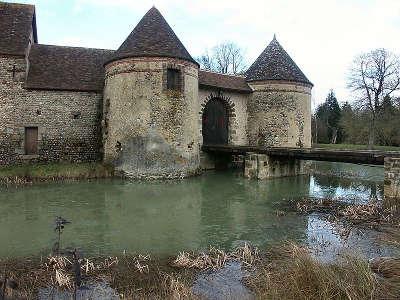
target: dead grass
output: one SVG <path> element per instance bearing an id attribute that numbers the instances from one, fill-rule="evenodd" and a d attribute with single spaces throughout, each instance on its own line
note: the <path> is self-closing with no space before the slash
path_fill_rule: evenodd
<path id="1" fill-rule="evenodd" d="M 38 164 L 3 167 L 0 168 L 0 185 L 23 185 L 37 182 L 50 181 L 78 180 L 83 179 L 106 178 L 114 176 L 114 172 L 113 167 L 96 162 L 90 163 L 60 163 Z"/>
<path id="2" fill-rule="evenodd" d="M 389 225 L 394 226 L 400 223 L 400 209 L 395 205 L 387 207 L 381 203 L 383 202 L 372 201 L 366 204 L 351 204 L 334 199 L 323 199 L 305 198 L 296 201 L 292 201 L 290 205 L 295 208 L 298 212 L 307 214 L 316 212 L 321 213 L 328 214 L 330 222 L 340 222 L 352 226 L 358 225 L 372 228 L 376 228 Z"/>
<path id="3" fill-rule="evenodd" d="M 248 267 L 249 273 L 245 283 L 258 298 L 265 299 L 400 299 L 400 259 L 393 257 L 382 257 L 370 261 L 349 255 L 342 255 L 333 263 L 323 263 L 313 258 L 307 249 L 292 243 L 285 243 L 262 253 L 256 248 L 246 244 L 230 252 L 211 247 L 208 251 L 197 254 L 190 252 L 182 252 L 176 257 L 162 260 L 143 255 L 124 255 L 120 257 L 86 258 L 78 260 L 84 284 L 87 281 L 106 281 L 116 290 L 122 299 L 197 299 L 191 288 L 197 274 L 201 271 L 221 269 L 230 259 L 240 261 L 244 267 Z M 73 259 L 65 256 L 53 256 L 38 260 L 14 260 L 0 261 L 0 274 L 6 272 L 9 278 L 18 283 L 18 289 L 9 293 L 19 299 L 34 299 L 41 287 L 52 286 L 61 289 L 72 289 L 74 285 Z"/>
<path id="4" fill-rule="evenodd" d="M 257 247 L 253 247 L 247 243 L 244 243 L 244 245 L 236 248 L 233 252 L 226 252 L 217 248 L 211 247 L 208 252 L 202 252 L 198 254 L 191 252 L 181 252 L 172 263 L 172 266 L 180 268 L 194 268 L 202 270 L 216 270 L 221 268 L 225 266 L 227 262 L 233 260 L 241 262 L 245 267 L 252 267 L 255 263 L 259 261 L 259 251 Z"/>
<path id="5" fill-rule="evenodd" d="M 327 264 L 315 260 L 306 249 L 290 243 L 286 245 L 276 248 L 269 252 L 268 257 L 258 268 L 256 272 L 249 277 L 246 282 L 252 291 L 253 290 L 257 297 L 263 299 L 399 299 L 400 295 L 400 277 L 392 276 L 389 278 L 385 278 L 374 272 L 367 261 L 359 258 L 345 255 L 341 256 L 336 262 Z M 392 260 L 389 269 L 398 268 L 400 264 L 398 260 Z"/>
<path id="6" fill-rule="evenodd" d="M 152 260 L 149 256 L 138 255 L 138 256 L 125 255 L 121 257 L 87 258 L 79 259 L 83 282 L 92 281 L 106 281 L 116 290 L 123 299 L 195 299 L 191 291 L 191 286 L 193 278 L 193 272 L 184 269 L 176 271 L 167 261 Z M 14 291 L 8 290 L 7 295 L 19 299 L 36 299 L 39 289 L 50 286 L 55 288 L 72 290 L 75 283 L 72 258 L 65 256 L 50 256 L 43 260 L 39 259 L 11 260 L 0 261 L 0 270 L 1 274 L 7 273 L 8 278 L 18 283 L 18 288 Z"/>

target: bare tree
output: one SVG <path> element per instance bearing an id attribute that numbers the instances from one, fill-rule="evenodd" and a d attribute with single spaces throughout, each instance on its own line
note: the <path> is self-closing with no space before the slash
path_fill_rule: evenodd
<path id="1" fill-rule="evenodd" d="M 358 103 L 360 107 L 368 110 L 370 114 L 369 131 L 369 139 L 368 143 L 370 148 L 374 145 L 376 136 L 376 124 L 377 118 L 381 109 L 384 98 L 389 96 L 396 91 L 400 91 L 400 61 L 398 57 L 385 49 L 377 49 L 367 53 L 362 54 L 355 58 L 350 73 L 347 86 L 358 94 Z"/>
<path id="2" fill-rule="evenodd" d="M 204 53 L 200 56 L 197 59 L 197 60 L 200 65 L 202 69 L 211 71 L 215 69 L 214 62 L 207 49 L 206 49 Z"/>
<path id="3" fill-rule="evenodd" d="M 237 74 L 241 73 L 245 70 L 246 66 L 243 51 L 239 46 L 232 42 L 224 42 L 213 47 L 210 55 L 207 50 L 199 57 L 197 59 L 202 69 L 214 71 L 219 72 L 225 74 Z"/>

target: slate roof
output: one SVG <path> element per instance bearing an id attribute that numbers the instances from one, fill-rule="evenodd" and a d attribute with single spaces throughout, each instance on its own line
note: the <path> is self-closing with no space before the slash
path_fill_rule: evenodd
<path id="1" fill-rule="evenodd" d="M 275 36 L 271 42 L 246 72 L 246 77 L 247 81 L 281 80 L 286 81 L 300 82 L 312 85 L 312 84 L 288 54 L 278 42 Z"/>
<path id="2" fill-rule="evenodd" d="M 115 51 L 109 50 L 75 47 L 70 47 L 36 44 L 32 46 L 29 57 L 30 65 L 26 83 L 26 87 L 32 89 L 68 90 L 81 91 L 102 91 L 104 84 L 104 62 L 110 58 Z"/>
<path id="3" fill-rule="evenodd" d="M 111 61 L 123 58 L 134 57 L 153 56 L 179 58 L 198 64 L 191 56 L 159 11 L 153 6 L 145 15 L 115 53 L 115 56 L 112 57 Z"/>
<path id="4" fill-rule="evenodd" d="M 0 54 L 17 55 L 25 55 L 25 51 L 27 47 L 32 26 L 33 26 L 34 42 L 37 43 L 36 23 L 35 16 L 35 7 L 32 5 L 0 2 Z"/>
<path id="5" fill-rule="evenodd" d="M 237 76 L 218 73 L 203 70 L 199 70 L 199 85 L 205 87 L 214 87 L 230 91 L 233 91 L 245 93 L 251 93 L 252 91 L 246 82 L 245 78 L 241 76 Z"/>

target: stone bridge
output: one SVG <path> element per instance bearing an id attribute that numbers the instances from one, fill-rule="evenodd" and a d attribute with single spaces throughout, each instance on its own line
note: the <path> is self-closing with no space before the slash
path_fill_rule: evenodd
<path id="1" fill-rule="evenodd" d="M 390 151 L 360 150 L 333 150 L 313 148 L 270 148 L 251 146 L 213 145 L 203 145 L 202 150 L 207 153 L 212 154 L 217 159 L 221 157 L 232 156 L 238 157 L 244 160 L 244 176 L 248 178 L 261 179 L 273 178 L 305 174 L 304 164 L 303 160 L 312 160 L 351 163 L 358 164 L 383 165 L 385 169 L 384 191 L 385 197 L 400 200 L 400 152 Z"/>

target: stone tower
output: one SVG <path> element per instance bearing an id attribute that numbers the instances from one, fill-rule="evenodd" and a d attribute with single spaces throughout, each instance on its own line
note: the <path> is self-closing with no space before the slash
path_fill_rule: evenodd
<path id="1" fill-rule="evenodd" d="M 311 147 L 311 94 L 312 84 L 279 43 L 275 36 L 271 42 L 251 66 L 246 73 L 246 80 L 253 90 L 248 102 L 248 139 L 252 145 L 256 145 L 270 147 Z"/>
<path id="2" fill-rule="evenodd" d="M 111 58 L 105 65 L 105 82 L 103 102 L 103 135 L 104 161 L 115 165 L 116 170 L 127 176 L 135 178 L 177 178 L 189 176 L 195 174 L 199 168 L 198 123 L 198 72 L 199 66 L 185 48 L 166 21 L 157 9 L 153 6 L 146 14 Z"/>

